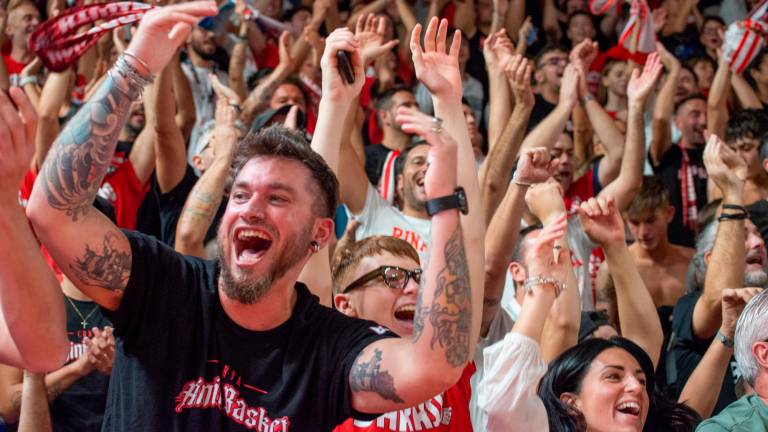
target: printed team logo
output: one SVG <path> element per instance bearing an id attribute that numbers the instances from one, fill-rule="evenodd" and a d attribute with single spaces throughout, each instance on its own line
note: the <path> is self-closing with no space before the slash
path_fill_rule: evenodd
<path id="1" fill-rule="evenodd" d="M 446 426 L 450 424 L 452 413 L 452 407 L 444 407 L 444 396 L 441 394 L 424 403 L 419 404 L 416 406 L 397 411 L 388 412 L 371 421 L 354 420 L 353 425 L 358 428 L 369 428 L 374 422 L 378 429 L 396 432 L 404 432 L 434 430 L 440 427 L 441 425 Z"/>
<path id="2" fill-rule="evenodd" d="M 386 327 L 380 326 L 373 326 L 368 328 L 370 329 L 370 330 L 379 335 L 383 335 L 390 331 Z"/>
<path id="3" fill-rule="evenodd" d="M 267 394 L 267 392 L 256 387 L 243 383 L 241 377 L 227 365 L 224 365 L 220 375 L 215 376 L 212 381 L 206 381 L 203 377 L 199 377 L 184 384 L 176 399 L 175 413 L 180 413 L 186 409 L 217 409 L 237 423 L 249 429 L 260 432 L 289 432 L 291 423 L 287 416 L 274 419 L 270 418 L 266 409 L 258 406 L 250 406 L 241 396 L 241 389 L 256 393 Z M 209 360 L 209 363 L 219 363 L 219 360 Z"/>

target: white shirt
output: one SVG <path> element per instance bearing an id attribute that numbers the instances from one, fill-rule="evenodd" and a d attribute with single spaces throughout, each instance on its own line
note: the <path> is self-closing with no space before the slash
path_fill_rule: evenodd
<path id="1" fill-rule="evenodd" d="M 374 187 L 369 183 L 367 188 L 366 201 L 363 210 L 358 214 L 353 216 L 361 223 L 357 231 L 357 240 L 376 235 L 383 235 L 392 236 L 406 241 L 412 245 L 419 255 L 422 267 L 426 265 L 428 257 L 431 238 L 431 219 L 423 219 L 405 215 L 382 198 Z"/>

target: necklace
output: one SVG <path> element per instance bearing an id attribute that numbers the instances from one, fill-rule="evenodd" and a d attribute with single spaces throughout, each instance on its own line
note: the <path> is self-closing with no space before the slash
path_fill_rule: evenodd
<path id="1" fill-rule="evenodd" d="M 76 307 L 74 303 L 69 297 L 65 295 L 65 297 L 79 317 L 80 317 L 82 321 L 80 323 L 83 329 L 86 329 L 88 324 L 87 321 L 95 312 L 99 306 L 97 303 L 90 312 L 84 317 L 77 307 Z"/>

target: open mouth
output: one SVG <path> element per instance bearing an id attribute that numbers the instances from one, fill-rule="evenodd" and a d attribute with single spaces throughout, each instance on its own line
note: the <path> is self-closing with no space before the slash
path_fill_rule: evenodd
<path id="1" fill-rule="evenodd" d="M 762 265 L 763 261 L 762 256 L 759 254 L 748 254 L 746 257 L 745 261 L 747 265 Z"/>
<path id="2" fill-rule="evenodd" d="M 405 305 L 401 306 L 395 310 L 394 317 L 398 320 L 412 322 L 414 318 L 415 314 L 415 305 Z"/>
<path id="3" fill-rule="evenodd" d="M 623 402 L 616 407 L 617 411 L 623 414 L 634 416 L 636 417 L 640 415 L 641 410 L 640 408 L 640 404 L 636 402 Z"/>
<path id="4" fill-rule="evenodd" d="M 248 229 L 241 229 L 235 233 L 234 245 L 237 258 L 241 263 L 254 263 L 264 256 L 271 246 L 272 242 L 272 238 L 267 233 L 260 230 Z"/>

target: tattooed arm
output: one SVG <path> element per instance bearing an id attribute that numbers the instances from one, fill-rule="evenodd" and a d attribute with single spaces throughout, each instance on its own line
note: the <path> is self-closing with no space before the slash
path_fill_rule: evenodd
<path id="1" fill-rule="evenodd" d="M 466 248 L 458 210 L 452 209 L 437 213 L 432 217 L 431 248 L 429 263 L 422 278 L 417 299 L 411 339 L 393 339 L 377 341 L 365 348 L 355 361 L 349 376 L 353 407 L 359 412 L 376 413 L 412 406 L 446 390 L 457 382 L 470 357 L 477 334 L 472 331 L 474 306 L 468 254 L 483 252 Z M 421 135 L 430 145 L 429 155 L 430 165 L 425 176 L 425 191 L 428 199 L 449 195 L 455 188 L 457 176 L 457 144 L 447 131 L 436 129 L 430 117 L 414 109 L 400 108 L 397 119 L 405 132 Z"/>
<path id="2" fill-rule="evenodd" d="M 140 84 L 128 82 L 116 66 L 96 92 L 69 123 L 56 140 L 40 172 L 27 208 L 27 213 L 39 237 L 61 268 L 80 290 L 104 307 L 114 310 L 118 307 L 129 278 L 132 258 L 128 242 L 123 233 L 102 214 L 92 209 L 92 204 L 113 156 L 119 132 L 126 122 L 129 106 L 140 94 Z M 192 2 L 157 9 L 145 15 L 129 47 L 130 51 L 143 62 L 128 56 L 123 58 L 145 77 L 162 70 L 200 17 L 212 14 L 217 10 L 212 2 Z"/>

